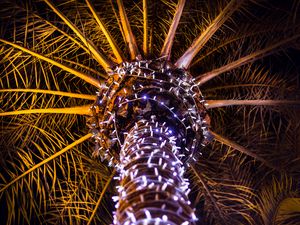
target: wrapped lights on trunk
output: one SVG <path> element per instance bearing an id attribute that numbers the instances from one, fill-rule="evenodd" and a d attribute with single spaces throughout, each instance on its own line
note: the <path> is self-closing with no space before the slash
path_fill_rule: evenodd
<path id="1" fill-rule="evenodd" d="M 187 198 L 188 192 L 188 181 L 183 178 L 185 167 L 194 159 L 197 154 L 201 154 L 202 147 L 212 140 L 213 136 L 209 132 L 210 119 L 206 111 L 204 98 L 196 83 L 188 72 L 160 59 L 149 60 L 126 62 L 114 68 L 109 78 L 97 94 L 97 100 L 91 108 L 92 114 L 88 121 L 89 126 L 96 144 L 94 154 L 118 169 L 120 184 L 118 188 L 119 196 L 115 197 L 116 202 L 115 224 L 179 224 L 192 224 L 197 220 Z"/>
<path id="2" fill-rule="evenodd" d="M 126 62 L 114 68 L 114 69 L 105 85 L 103 85 L 97 94 L 97 100 L 91 108 L 93 115 L 88 121 L 88 125 L 93 133 L 96 144 L 96 148 L 94 154 L 104 159 L 108 160 L 111 165 L 118 165 L 120 161 L 119 156 L 120 150 L 129 130 L 135 123 L 141 119 L 149 119 L 151 115 L 156 115 L 158 121 L 167 123 L 169 127 L 169 132 L 174 132 L 178 140 L 183 162 L 191 161 L 195 154 L 201 154 L 201 146 L 205 146 L 213 138 L 208 129 L 210 125 L 210 120 L 205 108 L 205 101 L 197 85 L 194 80 L 188 72 L 162 60 L 161 59 Z"/>

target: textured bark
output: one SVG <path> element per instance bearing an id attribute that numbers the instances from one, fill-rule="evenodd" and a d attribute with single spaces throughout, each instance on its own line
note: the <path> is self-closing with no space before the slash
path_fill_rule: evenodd
<path id="1" fill-rule="evenodd" d="M 118 188 L 119 194 L 116 215 L 116 224 L 172 224 L 176 225 L 181 224 L 193 224 L 196 218 L 187 196 L 189 189 L 188 187 L 189 183 L 183 178 L 184 168 L 178 156 L 179 152 L 176 143 L 176 139 L 172 131 L 158 123 L 144 120 L 138 122 L 131 130 L 126 138 L 120 153 L 121 168 L 120 173 L 120 185 Z"/>

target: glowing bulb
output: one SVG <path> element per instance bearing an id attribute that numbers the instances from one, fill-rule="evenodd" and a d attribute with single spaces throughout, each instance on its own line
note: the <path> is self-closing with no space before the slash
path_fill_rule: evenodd
<path id="1" fill-rule="evenodd" d="M 167 215 L 163 215 L 162 219 L 164 220 L 162 221 L 167 221 L 168 219 Z"/>

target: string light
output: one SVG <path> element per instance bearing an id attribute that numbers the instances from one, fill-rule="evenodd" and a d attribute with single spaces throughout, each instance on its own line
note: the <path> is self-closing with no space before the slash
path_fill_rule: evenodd
<path id="1" fill-rule="evenodd" d="M 201 155 L 201 149 L 213 138 L 208 129 L 210 120 L 205 108 L 206 104 L 201 92 L 188 72 L 178 68 L 160 58 L 155 60 L 144 60 L 129 62 L 125 62 L 114 68 L 106 84 L 102 86 L 97 95 L 97 99 L 92 107 L 92 116 L 87 120 L 96 144 L 95 156 L 99 155 L 102 160 L 107 160 L 109 165 L 116 167 L 119 172 L 115 179 L 121 183 L 117 186 L 118 196 L 112 197 L 116 204 L 116 211 L 114 215 L 114 224 L 159 224 L 163 221 L 169 224 L 178 224 L 179 220 L 181 225 L 194 224 L 197 219 L 187 196 L 190 191 L 188 180 L 183 178 L 185 171 L 185 166 L 195 160 L 196 155 Z"/>

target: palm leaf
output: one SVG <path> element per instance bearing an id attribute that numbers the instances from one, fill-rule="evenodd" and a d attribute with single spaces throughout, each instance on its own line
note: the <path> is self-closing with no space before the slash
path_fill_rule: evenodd
<path id="1" fill-rule="evenodd" d="M 190 70 L 195 79 L 203 84 L 200 88 L 207 101 L 211 124 L 211 130 L 215 132 L 215 140 L 205 147 L 199 149 L 194 162 L 189 162 L 189 176 L 191 183 L 191 200 L 201 224 L 299 224 L 299 151 L 300 147 L 299 100 L 299 3 L 295 1 L 229 1 L 225 0 L 203 1 L 190 0 L 132 1 L 106 0 L 66 1 L 19 1 L 5 0 L 0 2 L 0 168 L 0 205 L 2 222 L 8 224 L 111 224 L 115 208 L 110 198 L 115 194 L 113 178 L 115 171 L 107 167 L 107 162 L 91 157 L 96 146 L 88 140 L 92 135 L 86 126 L 89 109 L 101 91 L 104 81 L 110 78 L 109 70 L 125 60 L 152 59 L 167 55 L 160 60 L 168 60 Z"/>

